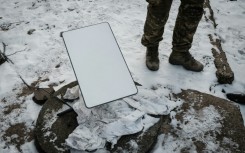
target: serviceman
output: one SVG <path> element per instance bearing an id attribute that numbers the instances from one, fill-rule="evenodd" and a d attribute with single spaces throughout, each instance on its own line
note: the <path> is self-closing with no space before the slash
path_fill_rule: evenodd
<path id="1" fill-rule="evenodd" d="M 169 58 L 169 63 L 175 65 L 181 65 L 186 69 L 192 71 L 199 72 L 203 70 L 203 65 L 192 57 L 192 55 L 188 52 L 191 47 L 194 35 L 198 26 L 200 20 L 201 20 L 203 13 L 203 8 L 204 0 L 181 0 L 181 3 L 176 21 L 175 26 L 173 33 L 172 44 L 172 52 Z M 146 65 L 150 70 L 155 71 L 159 70 L 159 65 L 158 50 L 159 42 L 163 39 L 162 36 L 164 32 L 164 27 L 167 21 L 172 2 L 172 0 L 147 0 L 149 4 L 148 9 L 146 20 L 144 27 L 144 33 L 142 39 L 142 44 L 147 47 L 146 54 Z"/>

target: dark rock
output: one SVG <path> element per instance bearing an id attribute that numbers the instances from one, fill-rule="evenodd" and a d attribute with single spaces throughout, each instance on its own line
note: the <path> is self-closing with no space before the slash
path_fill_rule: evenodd
<path id="1" fill-rule="evenodd" d="M 38 88 L 34 91 L 34 95 L 33 100 L 34 102 L 40 105 L 44 104 L 55 91 L 52 87 L 48 88 Z"/>
<path id="2" fill-rule="evenodd" d="M 68 8 L 69 11 L 74 11 L 76 9 L 74 8 Z"/>
<path id="3" fill-rule="evenodd" d="M 56 65 L 55 68 L 59 68 L 60 67 L 60 63 Z"/>
<path id="4" fill-rule="evenodd" d="M 57 117 L 57 115 L 63 106 L 63 105 L 57 98 L 53 97 L 52 97 L 48 99 L 48 100 L 43 106 L 40 112 L 37 120 L 35 129 L 36 141 L 39 145 L 42 150 L 47 153 L 67 153 L 69 152 L 69 148 L 68 148 L 64 145 L 65 141 L 68 137 L 78 125 L 76 118 L 77 114 L 73 111 L 64 115 L 60 117 Z"/>
<path id="5" fill-rule="evenodd" d="M 237 93 L 230 93 L 226 94 L 227 98 L 232 101 L 242 104 L 245 104 L 245 94 Z"/>
<path id="6" fill-rule="evenodd" d="M 55 92 L 52 96 L 50 96 L 43 106 L 39 114 L 38 118 L 36 122 L 35 133 L 35 142 L 36 148 L 40 150 L 40 152 L 53 153 L 69 153 L 69 148 L 68 148 L 64 145 L 65 141 L 68 137 L 78 125 L 76 118 L 77 114 L 73 111 L 70 112 L 57 118 L 57 114 L 61 112 L 62 111 L 64 106 L 62 100 L 61 100 L 55 96 L 61 95 L 66 93 L 67 88 L 71 88 L 78 84 L 77 83 L 76 81 L 75 81 L 63 87 L 59 90 Z"/>
<path id="7" fill-rule="evenodd" d="M 205 134 L 213 137 L 216 142 L 221 147 L 228 152 L 237 153 L 243 153 L 245 150 L 244 140 L 245 136 L 245 128 L 243 124 L 243 119 L 238 106 L 234 103 L 208 94 L 199 92 L 194 90 L 183 90 L 181 93 L 176 95 L 176 97 L 184 100 L 182 107 L 178 110 L 182 110 L 179 113 L 178 111 L 176 117 L 182 123 L 180 124 L 185 124 L 183 120 L 183 116 L 184 116 L 193 109 L 198 112 L 200 110 L 207 107 L 212 106 L 217 110 L 222 117 L 222 121 L 219 122 L 221 125 L 219 133 L 214 133 L 214 131 L 210 131 Z M 194 144 L 197 148 L 197 153 L 205 152 L 206 144 L 209 140 L 204 137 L 201 141 L 196 141 L 195 138 L 190 138 L 193 140 Z M 183 129 L 175 130 L 170 131 L 177 135 Z M 226 139 L 232 140 L 232 143 L 224 143 Z M 193 122 L 190 119 L 189 122 Z M 202 131 L 202 129 L 199 130 Z M 238 145 L 233 144 L 239 144 Z"/>
<path id="8" fill-rule="evenodd" d="M 0 25 L 0 29 L 3 31 L 8 31 L 10 27 L 12 24 L 10 23 L 4 23 Z"/>
<path id="9" fill-rule="evenodd" d="M 37 31 L 35 29 L 31 29 L 26 33 L 29 35 L 33 34 L 34 31 Z"/>
<path id="10" fill-rule="evenodd" d="M 164 121 L 168 121 L 169 116 L 161 116 L 158 122 L 143 133 L 141 132 L 131 135 L 122 136 L 118 141 L 118 142 L 114 147 L 114 148 L 110 150 L 110 152 L 115 153 L 121 153 L 125 152 L 130 153 L 145 153 L 151 150 L 154 145 L 155 144 L 161 128 L 164 124 Z M 137 147 L 131 145 L 133 144 L 129 142 L 133 142 Z"/>
<path id="11" fill-rule="evenodd" d="M 245 55 L 245 50 L 238 50 L 239 54 L 244 55 Z"/>

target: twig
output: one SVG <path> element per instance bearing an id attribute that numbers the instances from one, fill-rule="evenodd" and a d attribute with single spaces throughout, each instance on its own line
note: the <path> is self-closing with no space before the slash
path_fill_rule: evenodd
<path id="1" fill-rule="evenodd" d="M 22 52 L 26 50 L 26 49 L 18 51 L 17 51 L 14 53 L 7 55 L 6 54 L 7 58 L 9 56 L 11 56 L 19 52 Z"/>
<path id="2" fill-rule="evenodd" d="M 31 86 L 27 84 L 23 78 L 18 74 L 23 83 L 30 89 L 31 89 Z"/>
<path id="3" fill-rule="evenodd" d="M 3 47 L 3 51 L 2 53 L 0 49 L 0 54 L 4 59 L 5 60 L 8 62 L 12 63 L 13 65 L 14 63 L 14 62 L 8 58 L 5 54 L 6 50 L 6 46 L 8 46 L 3 42 L 2 41 Z"/>
<path id="4" fill-rule="evenodd" d="M 7 62 L 9 62 L 13 64 L 14 64 L 14 62 L 5 56 L 7 58 Z"/>
<path id="5" fill-rule="evenodd" d="M 6 46 L 8 46 L 3 42 L 2 41 L 3 47 L 3 54 L 5 55 L 6 50 Z"/>

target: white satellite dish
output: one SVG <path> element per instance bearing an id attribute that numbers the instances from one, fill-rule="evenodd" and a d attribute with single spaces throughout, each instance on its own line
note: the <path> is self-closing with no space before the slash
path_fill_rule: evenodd
<path id="1" fill-rule="evenodd" d="M 109 24 L 107 23 L 102 23 L 94 25 L 74 30 L 65 32 L 63 32 L 63 37 L 76 77 L 78 81 L 83 98 L 86 106 L 90 108 L 99 105 L 109 102 L 132 95 L 137 93 L 137 89 L 118 45 Z"/>

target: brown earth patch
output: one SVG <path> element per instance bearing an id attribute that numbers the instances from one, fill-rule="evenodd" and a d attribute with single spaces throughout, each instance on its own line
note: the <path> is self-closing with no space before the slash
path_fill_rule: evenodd
<path id="1" fill-rule="evenodd" d="M 18 151 L 22 152 L 21 148 L 20 148 L 24 143 L 29 142 L 33 140 L 33 130 L 26 127 L 25 123 L 18 123 L 16 124 L 11 126 L 6 130 L 4 136 L 3 134 L 3 138 L 7 145 L 10 144 L 15 145 L 18 150 Z"/>
<path id="2" fill-rule="evenodd" d="M 7 115 L 10 114 L 13 110 L 17 109 L 20 109 L 21 107 L 21 105 L 19 104 L 11 104 L 13 105 L 9 105 L 5 107 L 3 113 L 5 114 L 3 115 Z"/>
<path id="3" fill-rule="evenodd" d="M 42 82 L 45 82 L 50 80 L 48 79 L 43 79 L 43 80 L 40 78 L 38 78 L 38 80 L 31 83 L 31 85 L 26 85 L 26 86 L 22 88 L 21 92 L 17 94 L 17 98 L 24 97 L 25 97 L 33 93 L 34 93 L 35 89 L 36 89 L 36 85 Z"/>

